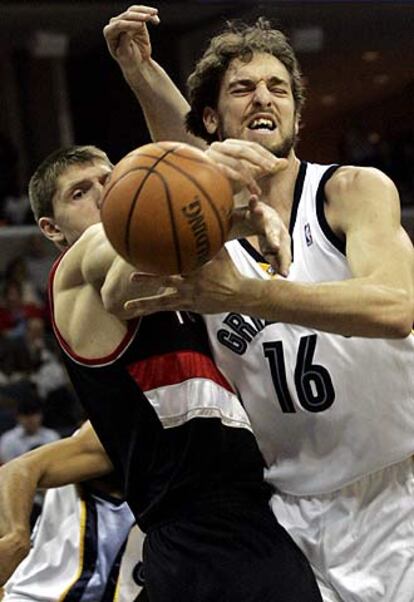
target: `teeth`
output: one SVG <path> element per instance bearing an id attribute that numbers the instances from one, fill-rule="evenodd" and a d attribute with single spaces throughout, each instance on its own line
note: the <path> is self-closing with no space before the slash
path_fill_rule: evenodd
<path id="1" fill-rule="evenodd" d="M 257 118 L 252 121 L 249 126 L 250 129 L 258 129 L 263 128 L 273 130 L 275 127 L 271 119 L 263 118 Z"/>

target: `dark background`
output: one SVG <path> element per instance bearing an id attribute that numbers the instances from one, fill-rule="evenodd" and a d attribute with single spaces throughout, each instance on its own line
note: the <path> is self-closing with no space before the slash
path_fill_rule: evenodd
<path id="1" fill-rule="evenodd" d="M 162 22 L 158 28 L 151 28 L 155 58 L 167 69 L 182 90 L 185 86 L 185 80 L 210 35 L 231 18 L 251 19 L 263 13 L 288 33 L 297 52 L 308 84 L 308 101 L 304 112 L 299 155 L 317 161 L 355 160 L 353 154 L 364 156 L 364 146 L 371 145 L 377 162 L 388 160 L 395 171 L 400 160 L 398 146 L 412 141 L 414 125 L 413 108 L 414 90 L 414 5 L 410 2 L 298 2 L 292 1 L 230 2 L 200 0 L 183 2 L 157 2 Z M 132 148 L 148 141 L 148 134 L 134 98 L 123 81 L 117 66 L 107 52 L 101 30 L 109 19 L 127 7 L 127 2 L 72 1 L 48 2 L 2 2 L 0 6 L 0 49 L 1 57 L 0 82 L 0 132 L 12 142 L 18 156 L 17 189 L 24 189 L 29 175 L 41 159 L 58 145 L 70 142 L 95 144 L 104 148 L 115 161 Z M 403 192 L 404 205 L 413 202 Z M 380 159 L 383 153 L 394 156 Z"/>

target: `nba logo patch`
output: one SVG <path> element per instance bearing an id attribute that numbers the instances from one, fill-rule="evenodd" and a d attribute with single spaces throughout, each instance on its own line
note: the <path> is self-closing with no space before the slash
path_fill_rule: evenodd
<path id="1" fill-rule="evenodd" d="M 308 246 L 312 245 L 313 241 L 313 240 L 309 223 L 306 223 L 304 227 L 305 238 L 307 246 Z"/>

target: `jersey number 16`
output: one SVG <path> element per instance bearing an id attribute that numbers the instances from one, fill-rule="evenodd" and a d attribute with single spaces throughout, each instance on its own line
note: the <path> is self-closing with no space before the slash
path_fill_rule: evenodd
<path id="1" fill-rule="evenodd" d="M 320 365 L 312 363 L 317 341 L 317 334 L 301 337 L 299 345 L 294 374 L 294 380 L 298 401 L 305 410 L 312 412 L 321 412 L 326 410 L 334 403 L 335 393 L 331 377 L 327 369 Z M 263 347 L 264 354 L 268 361 L 274 387 L 283 413 L 296 413 L 295 406 L 288 388 L 285 359 L 282 341 L 264 342 Z"/>

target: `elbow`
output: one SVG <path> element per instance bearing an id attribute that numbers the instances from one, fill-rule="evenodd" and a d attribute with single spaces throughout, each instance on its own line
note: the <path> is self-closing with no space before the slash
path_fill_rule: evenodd
<path id="1" fill-rule="evenodd" d="M 403 319 L 398 319 L 400 320 L 395 320 L 395 322 L 392 333 L 392 338 L 397 338 L 402 339 L 408 337 L 411 333 L 413 329 L 413 320 Z"/>
<path id="2" fill-rule="evenodd" d="M 393 323 L 389 324 L 385 335 L 385 338 L 403 339 L 409 336 L 413 328 L 413 324 L 403 320 L 394 320 Z"/>

